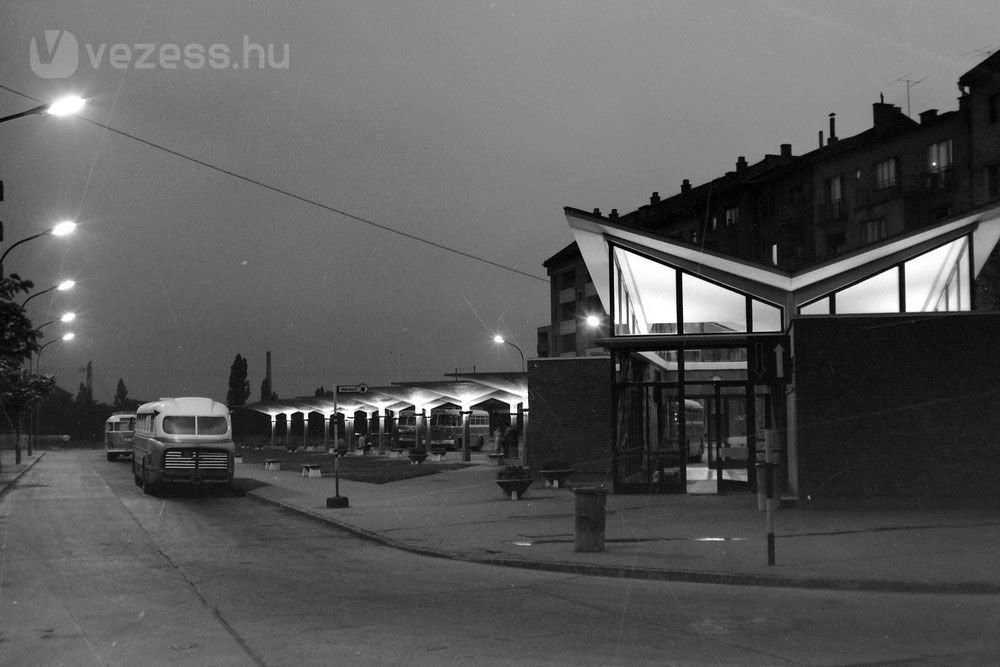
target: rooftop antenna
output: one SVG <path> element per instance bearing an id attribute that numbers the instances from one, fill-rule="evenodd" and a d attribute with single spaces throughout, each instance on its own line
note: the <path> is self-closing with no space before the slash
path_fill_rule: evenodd
<path id="1" fill-rule="evenodd" d="M 906 97 L 907 101 L 906 108 L 906 115 L 909 117 L 911 113 L 910 104 L 910 92 L 911 88 L 918 84 L 928 77 L 923 77 L 923 78 L 915 81 L 908 78 L 910 74 L 900 77 L 886 85 L 891 85 L 898 82 L 905 82 L 906 86 Z"/>

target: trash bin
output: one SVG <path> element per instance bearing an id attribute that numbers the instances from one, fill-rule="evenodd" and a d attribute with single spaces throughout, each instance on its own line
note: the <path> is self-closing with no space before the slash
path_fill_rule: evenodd
<path id="1" fill-rule="evenodd" d="M 605 538 L 606 507 L 607 489 L 600 487 L 583 488 L 574 488 L 575 498 L 575 552 L 600 552 L 604 550 Z"/>

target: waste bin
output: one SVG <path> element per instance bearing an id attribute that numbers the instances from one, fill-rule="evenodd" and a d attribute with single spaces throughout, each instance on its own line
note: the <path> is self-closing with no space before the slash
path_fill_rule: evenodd
<path id="1" fill-rule="evenodd" d="M 604 550 L 605 538 L 606 507 L 607 489 L 600 487 L 574 488 L 575 498 L 575 552 L 600 552 Z"/>

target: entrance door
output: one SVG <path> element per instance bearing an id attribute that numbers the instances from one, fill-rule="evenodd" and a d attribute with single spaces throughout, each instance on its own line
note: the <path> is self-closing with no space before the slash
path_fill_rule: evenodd
<path id="1" fill-rule="evenodd" d="M 616 491 L 626 493 L 718 493 L 755 490 L 756 450 L 763 446 L 759 434 L 765 429 L 782 429 L 783 425 L 777 424 L 768 384 L 754 384 L 747 371 L 746 346 L 735 346 L 708 350 L 665 350 L 641 353 L 617 351 L 614 355 L 616 374 L 613 476 Z"/>

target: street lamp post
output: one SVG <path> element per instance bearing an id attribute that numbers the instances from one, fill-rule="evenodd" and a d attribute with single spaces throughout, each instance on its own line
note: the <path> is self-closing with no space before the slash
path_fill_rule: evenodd
<path id="1" fill-rule="evenodd" d="M 40 401 L 36 400 L 34 408 L 34 416 L 32 432 L 31 436 L 28 440 L 28 446 L 27 453 L 31 457 L 33 452 L 32 443 L 37 447 L 38 430 L 40 411 Z M 61 337 L 48 342 L 41 346 L 36 354 L 36 360 L 35 373 L 37 376 L 40 372 L 40 359 L 42 351 L 47 347 L 55 342 L 72 340 L 76 335 L 72 332 L 68 332 Z"/>
<path id="2" fill-rule="evenodd" d="M 65 291 L 71 289 L 75 286 L 75 281 L 71 280 L 65 280 L 58 284 L 49 288 L 28 296 L 22 304 L 22 308 L 24 308 L 30 300 L 34 298 L 56 290 L 61 291 Z"/>
<path id="3" fill-rule="evenodd" d="M 56 116 L 64 116 L 77 113 L 86 104 L 86 100 L 78 96 L 67 96 L 50 103 L 37 106 L 24 111 L 6 116 L 0 118 L 0 123 L 6 122 L 30 115 L 35 115 L 44 114 Z"/>
<path id="4" fill-rule="evenodd" d="M 76 226 L 75 222 L 66 220 L 58 223 L 50 229 L 44 231 L 19 240 L 10 246 L 0 257 L 0 278 L 4 277 L 3 266 L 3 262 L 6 257 L 12 250 L 18 246 L 38 238 L 49 235 L 58 236 L 64 236 L 72 233 Z"/>
<path id="5" fill-rule="evenodd" d="M 512 342 L 507 340 L 503 336 L 499 335 L 495 335 L 493 339 L 495 343 L 500 344 L 506 344 L 512 346 L 520 353 L 522 373 L 525 372 L 525 360 L 523 352 L 521 348 Z"/>

